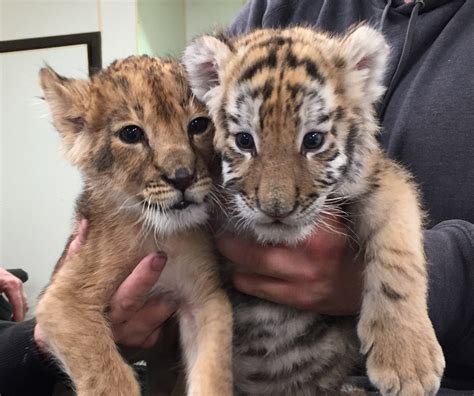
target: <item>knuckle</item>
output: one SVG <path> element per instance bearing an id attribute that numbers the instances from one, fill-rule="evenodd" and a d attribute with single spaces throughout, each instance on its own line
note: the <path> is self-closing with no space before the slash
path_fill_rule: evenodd
<path id="1" fill-rule="evenodd" d="M 318 282 L 320 279 L 320 274 L 316 265 L 311 265 L 306 268 L 302 273 L 301 279 L 312 284 Z"/>
<path id="2" fill-rule="evenodd" d="M 307 289 L 303 289 L 298 293 L 297 298 L 297 303 L 299 307 L 305 310 L 310 310 L 314 308 L 315 304 L 315 299 L 313 295 Z"/>
<path id="3" fill-rule="evenodd" d="M 16 278 L 12 276 L 8 279 L 6 280 L 6 284 L 8 288 L 13 289 L 15 289 L 14 290 L 19 288 L 21 284 L 21 281 Z"/>
<path id="4" fill-rule="evenodd" d="M 274 266 L 279 262 L 277 261 L 281 261 L 281 254 L 278 250 L 270 248 L 266 248 L 261 254 L 259 258 L 260 264 L 263 264 L 269 267 L 272 267 Z"/>
<path id="5" fill-rule="evenodd" d="M 140 300 L 128 298 L 124 298 L 119 302 L 119 306 L 121 310 L 128 312 L 134 312 L 138 310 L 141 307 L 142 303 Z"/>

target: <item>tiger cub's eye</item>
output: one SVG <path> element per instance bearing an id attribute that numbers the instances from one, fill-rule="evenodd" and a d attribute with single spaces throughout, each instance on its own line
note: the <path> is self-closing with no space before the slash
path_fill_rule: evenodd
<path id="1" fill-rule="evenodd" d="M 195 135 L 203 133 L 207 130 L 209 125 L 210 121 L 207 117 L 197 117 L 189 122 L 188 127 L 188 133 L 191 135 Z"/>
<path id="2" fill-rule="evenodd" d="M 324 143 L 325 139 L 325 135 L 321 132 L 314 131 L 307 133 L 303 138 L 302 146 L 303 146 L 304 151 L 313 151 L 318 149 L 321 148 Z"/>
<path id="3" fill-rule="evenodd" d="M 133 144 L 137 143 L 141 141 L 144 135 L 144 134 L 143 130 L 139 127 L 135 125 L 129 125 L 120 130 L 119 135 L 120 139 L 125 143 L 129 144 Z"/>
<path id="4" fill-rule="evenodd" d="M 235 134 L 235 140 L 238 147 L 243 150 L 246 151 L 251 151 L 255 148 L 253 136 L 249 133 L 243 132 Z"/>

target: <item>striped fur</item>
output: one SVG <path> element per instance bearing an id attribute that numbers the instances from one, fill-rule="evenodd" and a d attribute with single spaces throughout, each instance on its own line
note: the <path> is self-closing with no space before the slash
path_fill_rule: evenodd
<path id="1" fill-rule="evenodd" d="M 365 257 L 365 285 L 361 312 L 357 327 L 362 353 L 366 354 L 368 374 L 384 395 L 427 395 L 437 391 L 444 366 L 444 359 L 427 314 L 426 299 L 426 272 L 422 241 L 422 213 L 419 208 L 416 188 L 407 172 L 386 158 L 376 143 L 378 128 L 374 114 L 374 105 L 385 89 L 381 84 L 389 48 L 378 32 L 362 24 L 339 38 L 301 27 L 279 30 L 257 30 L 241 37 L 203 36 L 191 43 L 185 52 L 184 61 L 195 96 L 207 104 L 216 127 L 215 146 L 222 157 L 223 182 L 228 198 L 228 210 L 235 220 L 232 226 L 264 243 L 296 243 L 306 239 L 318 224 L 322 214 L 341 210 L 341 204 L 349 214 L 353 232 L 361 248 L 360 257 Z M 273 304 L 231 291 L 235 318 L 234 373 L 237 394 L 309 394 L 339 394 L 341 385 L 358 358 L 355 321 L 324 317 Z"/>

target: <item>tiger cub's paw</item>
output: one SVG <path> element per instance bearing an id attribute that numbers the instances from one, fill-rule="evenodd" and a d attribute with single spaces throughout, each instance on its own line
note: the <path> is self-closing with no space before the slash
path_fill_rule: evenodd
<path id="1" fill-rule="evenodd" d="M 427 317 L 422 323 L 412 327 L 408 324 L 387 323 L 382 326 L 374 326 L 366 332 L 363 326 L 359 326 L 359 333 L 364 351 L 368 351 L 367 360 L 367 372 L 370 380 L 376 386 L 384 396 L 425 396 L 436 395 L 439 388 L 445 365 L 444 357 L 440 346 L 436 338 L 430 321 Z"/>

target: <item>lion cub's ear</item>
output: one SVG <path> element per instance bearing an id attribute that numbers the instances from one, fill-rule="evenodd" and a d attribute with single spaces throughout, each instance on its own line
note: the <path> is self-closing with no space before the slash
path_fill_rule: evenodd
<path id="1" fill-rule="evenodd" d="M 80 166 L 83 160 L 87 157 L 87 153 L 91 146 L 92 140 L 88 134 L 84 132 L 86 128 L 86 116 L 91 98 L 91 90 L 89 81 L 70 79 L 61 76 L 48 66 L 40 70 L 39 75 L 40 84 L 42 88 L 45 98 L 51 110 L 54 126 L 61 133 L 64 152 L 67 159 L 74 165 Z"/>
<path id="2" fill-rule="evenodd" d="M 54 124 L 57 130 L 66 137 L 67 135 L 76 134 L 85 128 L 85 114 L 87 110 L 90 99 L 90 85 L 88 81 L 82 80 L 69 79 L 59 75 L 51 67 L 45 67 L 40 70 L 39 75 L 40 84 L 44 94 L 45 99 L 49 106 L 52 114 Z"/>

